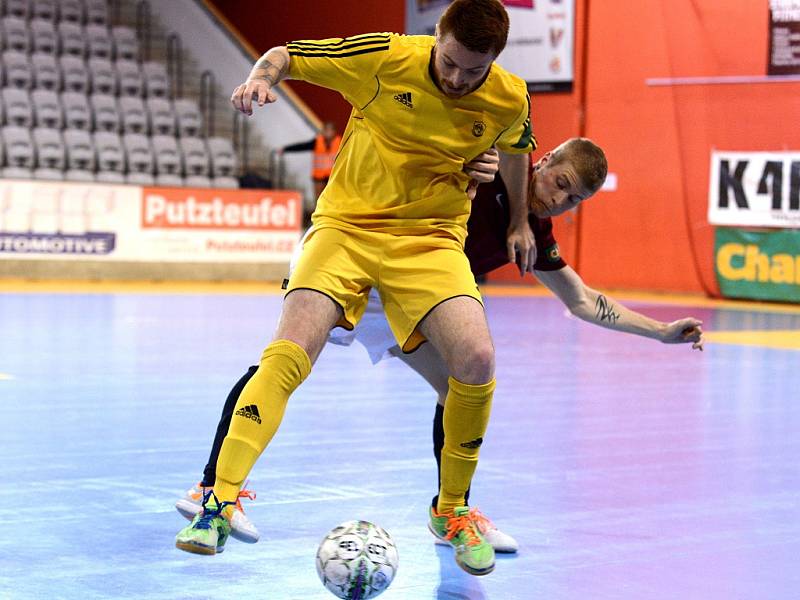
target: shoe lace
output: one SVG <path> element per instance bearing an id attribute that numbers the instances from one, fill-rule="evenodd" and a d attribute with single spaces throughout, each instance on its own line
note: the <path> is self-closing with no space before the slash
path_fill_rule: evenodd
<path id="1" fill-rule="evenodd" d="M 193 528 L 198 529 L 210 529 L 212 525 L 211 524 L 214 518 L 221 516 L 227 506 L 235 505 L 237 503 L 228 501 L 220 502 L 212 490 L 210 490 L 206 493 L 204 493 L 203 504 L 203 510 L 201 515 L 197 522 L 193 525 Z M 212 496 L 215 504 L 215 508 L 208 508 L 207 505 Z"/>
<path id="2" fill-rule="evenodd" d="M 240 491 L 237 498 L 235 502 L 235 509 L 243 513 L 244 511 L 241 502 L 241 498 L 246 498 L 250 500 L 256 500 L 256 493 L 246 488 L 250 480 L 247 480 Z"/>
<path id="3" fill-rule="evenodd" d="M 493 522 L 478 509 L 474 507 L 470 509 L 469 516 L 472 520 L 480 532 L 484 534 L 489 531 L 497 529 Z"/>
<path id="4" fill-rule="evenodd" d="M 470 514 L 458 517 L 454 516 L 449 518 L 446 524 L 446 532 L 445 539 L 450 540 L 463 532 L 467 545 L 476 546 L 482 542 Z"/>

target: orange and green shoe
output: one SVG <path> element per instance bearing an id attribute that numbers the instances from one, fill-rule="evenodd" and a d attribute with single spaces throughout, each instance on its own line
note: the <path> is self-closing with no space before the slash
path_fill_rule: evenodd
<path id="1" fill-rule="evenodd" d="M 437 538 L 448 541 L 455 548 L 455 558 L 458 565 L 468 573 L 479 576 L 488 574 L 494 570 L 495 564 L 495 553 L 490 543 L 486 541 L 473 519 L 469 507 L 456 507 L 452 513 L 439 513 L 431 506 L 430 510 L 429 529 Z"/>
<path id="2" fill-rule="evenodd" d="M 219 502 L 211 490 L 204 495 L 202 510 L 196 514 L 191 523 L 176 535 L 176 547 L 187 552 L 206 555 L 221 553 L 230 534 L 231 530 L 228 513 L 235 504 L 234 502 Z"/>

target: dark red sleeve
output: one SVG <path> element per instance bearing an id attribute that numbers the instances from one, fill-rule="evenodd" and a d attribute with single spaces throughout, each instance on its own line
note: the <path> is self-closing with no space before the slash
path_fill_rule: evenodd
<path id="1" fill-rule="evenodd" d="M 471 213 L 468 223 L 468 234 L 465 246 L 465 252 L 469 260 L 473 273 L 477 276 L 483 275 L 508 263 L 506 244 L 506 236 L 510 221 L 509 207 L 505 185 L 498 174 L 494 182 L 480 185 L 472 205 Z M 537 251 L 537 258 L 534 269 L 544 271 L 551 271 L 563 268 L 566 264 L 560 255 L 557 243 L 554 237 L 551 219 L 541 219 L 529 214 L 529 223 L 536 239 Z"/>
<path id="2" fill-rule="evenodd" d="M 565 267 L 566 263 L 561 256 L 558 245 L 553 233 L 553 226 L 551 218 L 541 219 L 529 214 L 529 221 L 536 240 L 537 252 L 537 258 L 534 267 L 535 270 L 544 271 L 553 271 L 561 269 Z"/>

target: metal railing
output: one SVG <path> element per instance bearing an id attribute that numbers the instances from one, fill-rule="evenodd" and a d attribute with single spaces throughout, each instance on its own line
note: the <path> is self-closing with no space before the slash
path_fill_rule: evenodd
<path id="1" fill-rule="evenodd" d="M 183 97 L 183 62 L 181 41 L 179 35 L 173 32 L 167 36 L 166 43 L 166 53 L 167 71 L 170 82 L 170 89 L 171 97 L 174 99 Z"/>
<path id="2" fill-rule="evenodd" d="M 215 132 L 215 77 L 212 71 L 206 70 L 201 73 L 200 80 L 200 93 L 199 102 L 200 110 L 205 122 L 205 137 L 213 137 Z"/>
<path id="3" fill-rule="evenodd" d="M 136 6 L 136 30 L 139 41 L 139 61 L 149 61 L 151 56 L 152 38 L 152 19 L 150 5 L 148 0 L 140 0 Z"/>

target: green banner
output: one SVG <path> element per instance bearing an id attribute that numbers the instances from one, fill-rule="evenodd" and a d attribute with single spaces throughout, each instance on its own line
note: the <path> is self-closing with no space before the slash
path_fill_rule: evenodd
<path id="1" fill-rule="evenodd" d="M 795 302 L 800 302 L 800 230 L 754 231 L 717 227 L 715 238 L 715 270 L 722 295 L 726 297 Z"/>

